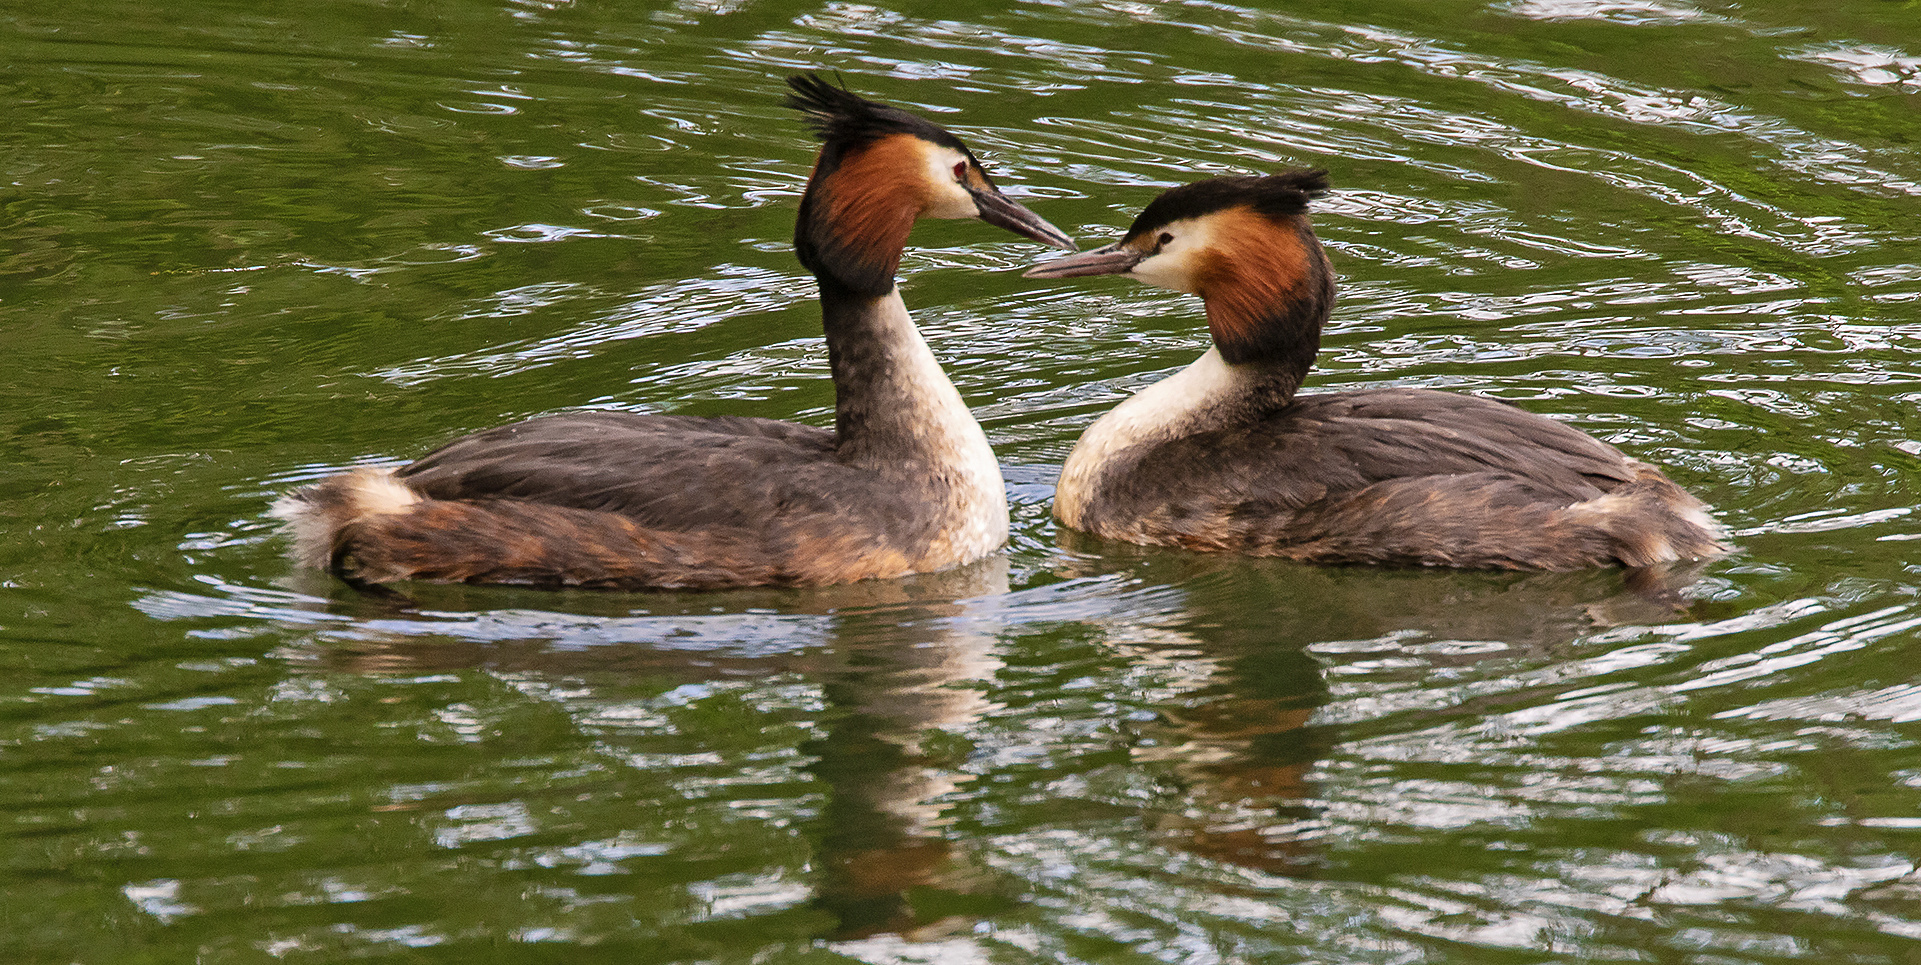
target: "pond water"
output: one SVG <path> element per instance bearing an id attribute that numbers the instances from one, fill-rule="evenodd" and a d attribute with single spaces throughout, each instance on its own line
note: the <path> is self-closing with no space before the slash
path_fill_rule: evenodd
<path id="1" fill-rule="evenodd" d="M 0 960 L 11 962 L 1667 962 L 1921 962 L 1921 517 L 1921 7 L 1883 0 L 1435 0 L 1257 6 L 1230 2 L 345 2 L 81 0 L 0 10 L 0 333 L 9 348 L 0 412 Z M 1740 551 L 1670 578 L 1680 605 L 1608 571 L 1545 575 L 1331 569 L 1097 544 L 1057 531 L 1047 513 L 1057 466 L 1090 419 L 1206 346 L 1196 302 L 1114 279 L 1022 280 L 1040 247 L 972 222 L 923 224 L 902 269 L 905 298 L 996 445 L 1016 508 L 1009 552 L 953 574 L 811 592 L 620 594 L 424 586 L 403 606 L 292 568 L 265 510 L 276 493 L 347 466 L 410 459 L 456 433 L 577 407 L 832 421 L 817 305 L 787 241 L 814 145 L 779 97 L 786 73 L 838 69 L 853 89 L 933 115 L 968 139 L 1009 192 L 1090 245 L 1112 238 L 1160 189 L 1208 174 L 1324 165 L 1337 185 L 1315 218 L 1343 285 L 1313 385 L 1420 385 L 1495 396 L 1565 420 L 1658 464 L 1718 508 Z"/>

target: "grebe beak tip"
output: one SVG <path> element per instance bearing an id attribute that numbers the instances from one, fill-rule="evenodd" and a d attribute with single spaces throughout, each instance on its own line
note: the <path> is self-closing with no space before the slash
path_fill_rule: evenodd
<path id="1" fill-rule="evenodd" d="M 1078 247 L 1068 235 L 1024 206 L 991 189 L 975 192 L 974 196 L 980 220 L 1050 246 L 1068 251 L 1077 251 Z"/>
<path id="2" fill-rule="evenodd" d="M 1038 278 L 1068 278 L 1129 273 L 1145 257 L 1140 253 L 1115 243 L 1101 248 L 1041 263 L 1023 272 L 1023 277 Z"/>

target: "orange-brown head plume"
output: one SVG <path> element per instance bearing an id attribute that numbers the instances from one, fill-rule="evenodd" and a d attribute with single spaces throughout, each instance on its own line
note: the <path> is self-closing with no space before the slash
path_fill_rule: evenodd
<path id="1" fill-rule="evenodd" d="M 1001 194 L 963 142 L 944 129 L 903 110 L 871 101 L 810 75 L 788 78 L 793 91 L 786 103 L 807 114 L 824 143 L 803 197 L 795 238 L 797 257 L 824 283 L 868 298 L 880 297 L 892 289 L 899 259 L 914 221 L 921 217 L 975 217 L 1029 238 L 1072 250 L 1072 242 L 1053 225 Z"/>
<path id="2" fill-rule="evenodd" d="M 1204 299 L 1211 337 L 1227 363 L 1270 361 L 1300 368 L 1303 375 L 1317 353 L 1321 328 L 1335 300 L 1334 273 L 1304 213 L 1273 218 L 1246 208 L 1233 208 L 1214 216 L 1215 243 L 1197 265 L 1193 281 L 1194 291 Z"/>
<path id="3" fill-rule="evenodd" d="M 861 295 L 879 297 L 891 289 L 908 236 L 923 204 L 917 184 L 921 167 L 912 135 L 894 134 L 839 153 L 830 161 L 824 149 L 803 200 L 794 243 L 801 262 L 818 276 L 831 279 Z"/>
<path id="4" fill-rule="evenodd" d="M 906 111 L 860 97 L 813 75 L 790 76 L 788 105 L 807 114 L 823 145 L 803 197 L 795 239 L 797 256 L 808 269 L 864 296 L 877 297 L 891 290 L 907 236 L 923 202 L 916 187 L 921 169 L 917 156 L 909 156 L 917 139 L 953 148 L 971 156 L 964 144 L 947 131 Z"/>
<path id="5" fill-rule="evenodd" d="M 1212 178 L 1167 191 L 1150 203 L 1135 220 L 1121 244 L 1135 243 L 1178 221 L 1207 218 L 1211 246 L 1195 263 L 1190 289 L 1205 300 L 1211 335 L 1224 360 L 1233 363 L 1271 361 L 1298 367 L 1304 375 L 1317 350 L 1320 330 L 1335 301 L 1333 271 L 1306 215 L 1309 202 L 1329 189 L 1326 170 L 1288 170 L 1273 175 Z"/>
<path id="6" fill-rule="evenodd" d="M 1305 375 L 1317 351 L 1320 329 L 1334 302 L 1334 276 L 1306 215 L 1309 200 L 1328 189 L 1325 170 L 1292 170 L 1266 176 L 1212 178 L 1166 191 L 1146 206 L 1120 241 L 1094 251 L 1044 263 L 1026 272 L 1029 277 L 1060 278 L 1123 273 L 1145 282 L 1204 297 L 1211 334 L 1222 358 L 1231 364 L 1268 363 L 1284 378 L 1292 372 L 1294 385 Z"/>

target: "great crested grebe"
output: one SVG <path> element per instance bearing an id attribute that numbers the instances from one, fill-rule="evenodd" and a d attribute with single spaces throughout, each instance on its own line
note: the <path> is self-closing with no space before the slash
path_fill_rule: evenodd
<path id="1" fill-rule="evenodd" d="M 297 557 L 362 585 L 409 580 L 619 588 L 704 588 L 820 585 L 941 570 L 986 557 L 1006 541 L 1008 512 L 1001 473 L 987 438 L 912 322 L 893 280 L 911 225 L 920 218 L 976 218 L 1048 245 L 1074 250 L 1067 235 L 998 191 L 966 146 L 951 133 L 910 113 L 856 96 L 812 76 L 796 76 L 787 103 L 808 115 L 823 145 L 799 205 L 796 256 L 817 278 L 836 401 L 834 430 L 766 419 L 579 412 L 537 418 L 459 438 L 408 466 L 343 473 L 281 498 L 274 513 L 291 524 Z"/>
<path id="2" fill-rule="evenodd" d="M 1068 527 L 1123 541 L 1288 558 L 1311 562 L 1560 570 L 1616 564 L 1633 567 L 1721 554 L 1720 529 L 1702 504 L 1654 468 L 1566 425 L 1493 400 L 1429 390 L 1401 388 L 1295 395 L 1310 369 L 1335 298 L 1335 276 L 1305 214 L 1310 199 L 1327 190 L 1326 171 L 1293 170 L 1267 176 L 1212 178 L 1167 191 L 1145 207 L 1119 243 L 1035 266 L 1028 277 L 1055 278 L 1116 274 L 1203 298 L 1213 347 L 1188 367 L 1128 398 L 1085 430 L 1063 466 L 1053 513 Z"/>

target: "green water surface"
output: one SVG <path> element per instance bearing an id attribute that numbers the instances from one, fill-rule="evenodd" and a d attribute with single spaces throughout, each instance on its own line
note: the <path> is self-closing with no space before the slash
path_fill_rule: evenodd
<path id="1" fill-rule="evenodd" d="M 513 962 L 1291 963 L 1921 962 L 1921 431 L 1921 3 L 1634 0 L 892 3 L 319 0 L 315 3 L 72 1 L 0 9 L 0 961 L 12 963 Z M 817 68 L 954 127 L 1017 197 L 1090 245 L 1110 240 L 1161 189 L 1209 174 L 1321 165 L 1337 185 L 1315 216 L 1343 285 L 1313 384 L 1424 386 L 1496 396 L 1564 420 L 1668 469 L 1733 530 L 1739 553 L 1674 576 L 1687 601 L 1674 607 L 1609 571 L 1543 575 L 1332 569 L 1111 546 L 1057 532 L 1047 513 L 1059 461 L 1092 418 L 1206 347 L 1196 302 L 1114 279 L 1026 281 L 1040 247 L 974 222 L 925 223 L 903 264 L 904 297 L 997 447 L 1016 509 L 1008 553 L 957 573 L 812 592 L 617 595 L 430 586 L 389 602 L 292 567 L 265 511 L 276 494 L 347 466 L 411 459 L 457 433 L 578 407 L 832 421 L 817 306 L 787 240 L 814 146 L 780 96 L 784 74 Z"/>

